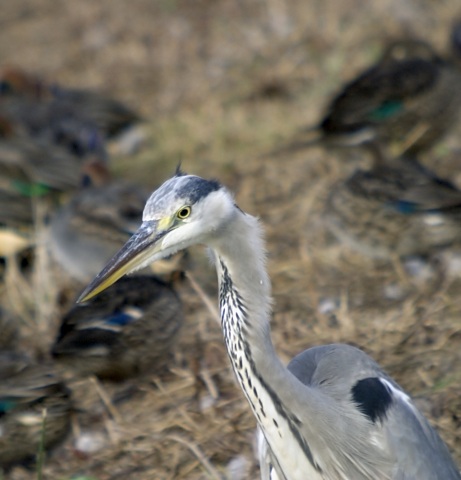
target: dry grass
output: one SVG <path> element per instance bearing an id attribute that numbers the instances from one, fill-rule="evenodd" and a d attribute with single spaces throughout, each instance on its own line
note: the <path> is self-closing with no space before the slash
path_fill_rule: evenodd
<path id="1" fill-rule="evenodd" d="M 114 172 L 153 187 L 171 173 L 179 160 L 186 171 L 217 177 L 234 190 L 240 207 L 260 216 L 266 227 L 270 269 L 276 303 L 273 322 L 274 342 L 284 362 L 308 346 L 331 342 L 348 342 L 362 347 L 381 363 L 415 398 L 440 431 L 461 465 L 461 310 L 459 278 L 434 274 L 426 281 L 400 277 L 394 265 L 374 263 L 347 250 L 328 235 L 322 225 L 322 205 L 330 187 L 364 159 L 353 153 L 332 153 L 317 149 L 280 158 L 262 155 L 319 116 L 327 97 L 342 82 L 375 57 L 384 38 L 412 31 L 443 49 L 452 19 L 457 14 L 456 1 L 390 0 L 379 2 L 317 0 L 187 1 L 159 0 L 58 2 L 50 0 L 21 0 L 3 3 L 0 15 L 0 58 L 67 84 L 102 88 L 141 110 L 146 119 L 146 147 L 131 159 L 114 158 Z M 187 322 L 168 369 L 122 385 L 103 384 L 99 389 L 90 380 L 73 382 L 77 405 L 81 410 L 74 422 L 74 433 L 47 461 L 43 478 L 68 479 L 77 474 L 90 475 L 99 480 L 257 478 L 257 467 L 252 447 L 255 422 L 231 375 L 218 324 L 190 282 L 178 286 L 186 308 Z M 23 319 L 24 347 L 41 351 L 51 340 L 59 317 L 52 280 L 48 291 L 32 292 L 9 285 L 10 299 Z M 459 168 L 459 136 L 456 131 L 426 159 L 443 174 Z M 192 273 L 208 297 L 216 299 L 215 275 L 200 249 L 195 251 Z M 75 438 L 87 431 L 98 432 L 105 447 L 85 456 L 75 450 Z M 36 475 L 18 466 L 6 477 L 10 480 L 30 480 Z M 18 291 L 28 295 L 28 303 L 23 309 Z M 38 327 L 41 336 L 30 333 Z M 395 292 L 392 300 L 384 293 Z M 39 348 L 30 342 L 38 338 Z"/>

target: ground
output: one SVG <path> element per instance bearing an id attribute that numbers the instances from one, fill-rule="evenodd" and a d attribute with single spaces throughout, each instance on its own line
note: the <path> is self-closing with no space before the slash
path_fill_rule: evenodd
<path id="1" fill-rule="evenodd" d="M 456 0 L 384 0 L 380 2 L 317 0 L 132 0 L 62 2 L 50 0 L 19 0 L 3 3 L 0 14 L 0 58 L 2 63 L 15 64 L 66 85 L 97 88 L 113 95 L 143 113 L 146 138 L 141 149 L 128 157 L 116 152 L 111 164 L 116 175 L 138 181 L 152 189 L 172 173 L 179 161 L 185 171 L 219 179 L 234 191 L 239 207 L 261 218 L 266 230 L 270 272 L 274 293 L 273 341 L 283 362 L 309 346 L 333 342 L 349 342 L 369 352 L 415 399 L 449 445 L 461 465 L 461 309 L 459 276 L 432 268 L 425 278 L 402 275 L 394 264 L 366 259 L 330 237 L 322 222 L 322 205 L 333 184 L 366 159 L 359 153 L 340 153 L 317 148 L 282 156 L 266 154 L 318 119 L 329 96 L 345 81 L 376 58 L 388 37 L 415 34 L 445 52 L 451 23 L 459 13 Z M 201 249 L 193 249 L 191 275 L 204 292 L 201 297 L 187 279 L 178 286 L 186 311 L 186 323 L 167 369 L 121 385 L 83 380 L 72 385 L 80 411 L 68 440 L 49 457 L 43 471 L 44 478 L 65 480 L 84 475 L 98 480 L 133 479 L 257 479 L 258 469 L 254 454 L 254 421 L 248 406 L 233 379 L 214 312 L 203 299 L 216 303 L 216 276 Z M 438 172 L 458 181 L 461 155 L 458 127 L 423 160 Z M 49 320 L 43 320 L 43 307 L 37 303 L 45 345 L 53 339 L 57 312 L 51 307 Z M 5 476 L 6 480 L 36 479 L 37 473 L 18 466 Z M 103 445 L 93 453 L 83 453 L 77 441 L 88 438 Z M 105 391 L 113 402 L 102 401 Z"/>

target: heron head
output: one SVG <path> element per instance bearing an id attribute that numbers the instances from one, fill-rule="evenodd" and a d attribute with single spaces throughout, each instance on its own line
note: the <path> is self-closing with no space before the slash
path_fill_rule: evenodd
<path id="1" fill-rule="evenodd" d="M 83 302 L 93 297 L 107 288 L 124 275 L 145 267 L 150 264 L 195 244 L 209 243 L 220 231 L 235 208 L 232 197 L 224 187 L 218 182 L 191 175 L 187 175 L 179 171 L 151 194 L 144 208 L 142 225 L 84 291 L 78 301 Z"/>

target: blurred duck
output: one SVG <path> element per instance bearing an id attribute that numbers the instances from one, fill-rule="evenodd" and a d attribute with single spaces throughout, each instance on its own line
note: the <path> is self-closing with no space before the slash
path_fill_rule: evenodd
<path id="1" fill-rule="evenodd" d="M 349 178 L 332 189 L 327 205 L 325 218 L 330 229 L 337 237 L 364 254 L 378 258 L 387 258 L 429 254 L 435 250 L 459 242 L 461 235 L 461 191 L 449 182 L 437 177 L 422 166 L 413 157 L 405 157 L 395 160 L 393 164 L 376 166 L 368 171 L 358 170 Z"/>
<path id="2" fill-rule="evenodd" d="M 101 295 L 84 304 L 73 307 L 63 318 L 59 333 L 52 350 L 52 355 L 82 375 L 94 374 L 101 378 L 120 380 L 159 367 L 166 358 L 183 322 L 182 305 L 179 298 L 171 286 L 154 276 L 136 276 L 125 278 L 108 289 Z"/>
<path id="3" fill-rule="evenodd" d="M 49 449 L 65 438 L 70 426 L 71 399 L 69 391 L 55 374 L 50 367 L 36 364 L 32 365 L 24 355 L 3 350 L 0 354 L 0 467 L 7 468 L 13 464 L 33 459 L 39 451 L 42 438 L 45 449 Z"/>
<path id="4" fill-rule="evenodd" d="M 82 160 L 60 148 L 47 142 L 29 138 L 12 138 L 0 141 L 0 186 L 1 190 L 19 195 L 27 198 L 45 195 L 54 191 L 66 191 L 77 188 L 79 184 L 82 165 Z"/>
<path id="5" fill-rule="evenodd" d="M 457 120 L 461 102 L 461 72 L 458 64 L 461 59 L 461 22 L 454 27 L 451 38 L 453 59 L 443 59 L 425 42 L 411 39 L 395 41 L 386 48 L 380 60 L 347 84 L 343 88 L 332 100 L 328 106 L 324 118 L 318 125 L 299 134 L 292 144 L 279 151 L 290 151 L 321 142 L 331 146 L 348 147 L 363 145 L 379 151 L 381 160 L 385 160 L 389 154 L 394 157 L 410 152 L 415 153 L 429 148 L 441 139 Z"/>
<path id="6" fill-rule="evenodd" d="M 76 117 L 70 108 L 53 108 L 47 103 L 5 95 L 5 90 L 0 81 L 0 258 L 11 257 L 34 243 L 35 226 L 46 219 L 49 210 L 53 208 L 62 193 L 77 189 L 80 183 L 82 164 L 90 158 L 96 158 L 105 161 L 107 157 L 102 137 L 94 125 Z"/>
<path id="7" fill-rule="evenodd" d="M 19 234 L 23 233 L 26 238 L 34 222 L 33 216 L 34 205 L 36 198 L 22 195 L 18 193 L 6 191 L 0 188 L 0 232 L 0 245 L 3 245 L 3 233 L 7 234 L 6 244 L 9 244 L 9 238 L 14 230 L 18 230 Z M 0 256 L 4 256 L 2 253 L 5 248 L 5 256 L 7 256 L 8 246 L 0 247 Z M 20 249 L 27 246 L 30 242 L 26 240 L 24 246 L 20 241 Z M 0 178 L 0 183 L 4 179 Z"/>
<path id="8" fill-rule="evenodd" d="M 14 137 L 0 141 L 0 257 L 7 257 L 15 254 L 34 243 L 36 225 L 44 222 L 50 210 L 54 209 L 62 193 L 77 189 L 79 184 L 83 160 L 71 154 L 59 146 L 51 144 L 40 139 Z"/>
<path id="9" fill-rule="evenodd" d="M 50 84 L 39 78 L 16 67 L 6 65 L 0 72 L 0 98 L 21 98 L 48 104 L 51 110 L 65 110 L 72 111 L 76 117 L 94 124 L 104 136 L 110 137 L 118 134 L 141 120 L 135 112 L 118 101 L 95 91 L 87 89 L 75 89 L 62 87 L 56 84 Z"/>
<path id="10" fill-rule="evenodd" d="M 42 143 L 47 143 L 55 147 L 59 146 L 68 153 L 78 158 L 82 158 L 92 154 L 104 157 L 106 154 L 105 150 L 104 137 L 95 123 L 81 117 L 71 106 L 57 102 L 42 102 L 34 100 L 19 98 L 8 98 L 3 100 L 0 95 L 0 115 L 3 119 L 1 136 L 5 138 L 36 139 Z"/>
<path id="11" fill-rule="evenodd" d="M 0 351 L 15 348 L 18 338 L 18 333 L 17 324 L 14 320 L 11 314 L 5 309 L 0 306 Z"/>
<path id="12" fill-rule="evenodd" d="M 138 185 L 118 180 L 112 180 L 105 164 L 99 161 L 90 161 L 84 165 L 82 179 L 82 188 L 51 218 L 48 243 L 52 255 L 68 274 L 79 281 L 86 282 L 96 274 L 105 263 L 126 241 L 142 222 L 142 213 L 149 193 Z"/>

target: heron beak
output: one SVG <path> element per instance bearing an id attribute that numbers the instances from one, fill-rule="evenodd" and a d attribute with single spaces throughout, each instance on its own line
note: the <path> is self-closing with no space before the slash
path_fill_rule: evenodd
<path id="1" fill-rule="evenodd" d="M 82 303 L 92 298 L 112 285 L 123 276 L 140 268 L 150 263 L 153 259 L 154 255 L 162 250 L 161 240 L 169 230 L 170 222 L 162 220 L 160 221 L 145 221 L 141 226 L 121 249 L 108 263 L 78 298 L 77 303 Z"/>

